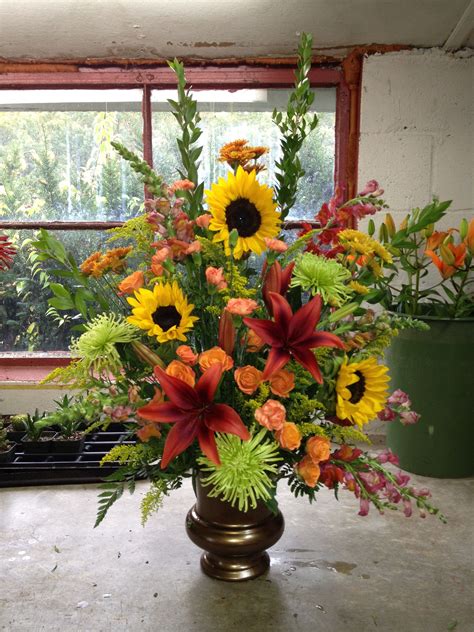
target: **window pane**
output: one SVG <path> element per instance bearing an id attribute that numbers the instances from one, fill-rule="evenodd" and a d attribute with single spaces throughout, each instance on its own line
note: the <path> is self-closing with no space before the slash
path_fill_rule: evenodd
<path id="1" fill-rule="evenodd" d="M 134 215 L 143 200 L 143 188 L 139 179 L 110 146 L 110 140 L 118 140 L 138 154 L 142 154 L 141 90 L 50 90 L 0 91 L 0 220 L 40 220 L 87 221 L 122 220 Z"/>
<path id="2" fill-rule="evenodd" d="M 62 318 L 61 322 L 54 314 L 46 315 L 49 308 L 48 300 L 52 295 L 49 289 L 42 288 L 42 280 L 40 276 L 31 277 L 31 264 L 28 260 L 28 248 L 24 240 L 35 238 L 36 231 L 29 230 L 5 231 L 18 250 L 12 268 L 0 274 L 0 352 L 25 351 L 48 351 L 67 350 L 72 334 L 72 327 L 82 321 L 76 319 L 72 321 L 68 312 L 61 311 L 57 313 Z M 72 253 L 78 262 L 82 262 L 92 252 L 101 248 L 108 237 L 105 232 L 93 231 L 51 231 Z M 61 279 L 51 275 L 50 280 L 61 283 Z M 45 263 L 45 268 L 50 269 L 57 266 Z"/>
<path id="3" fill-rule="evenodd" d="M 275 89 L 252 90 L 227 91 L 223 90 L 195 92 L 202 120 L 201 125 L 203 132 L 200 141 L 203 147 L 200 176 L 208 186 L 220 176 L 224 176 L 229 169 L 217 160 L 219 148 L 225 143 L 238 138 L 244 138 L 254 145 L 266 145 L 270 151 L 265 157 L 267 169 L 259 175 L 260 182 L 274 183 L 275 162 L 280 158 L 279 129 L 272 123 L 271 114 L 274 108 L 281 111 L 285 109 L 289 90 Z M 333 191 L 335 152 L 335 115 L 336 93 L 332 88 L 317 89 L 313 110 L 319 113 L 319 125 L 307 138 L 301 152 L 300 158 L 306 173 L 300 184 L 297 201 L 288 219 L 311 218 Z M 154 91 L 152 96 L 153 112 L 153 135 L 154 167 L 169 182 L 179 177 L 177 171 L 180 165 L 176 139 L 179 134 L 179 128 L 165 99 L 174 97 L 172 91 Z"/>

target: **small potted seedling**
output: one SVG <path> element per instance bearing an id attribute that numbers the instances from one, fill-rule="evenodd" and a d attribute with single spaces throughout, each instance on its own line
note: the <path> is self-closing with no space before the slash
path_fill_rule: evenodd
<path id="1" fill-rule="evenodd" d="M 55 431 L 44 431 L 51 425 L 49 419 L 45 417 L 45 413 L 40 414 L 36 408 L 34 415 L 27 414 L 23 422 L 24 429 L 26 433 L 22 439 L 22 443 L 25 453 L 30 454 L 44 454 L 50 452 L 53 440 L 56 435 Z"/>
<path id="2" fill-rule="evenodd" d="M 6 424 L 7 436 L 9 440 L 16 443 L 20 443 L 25 433 L 25 429 L 24 422 L 28 416 L 25 414 L 16 414 L 9 417 Z"/>
<path id="3" fill-rule="evenodd" d="M 57 434 L 53 442 L 52 450 L 56 453 L 77 453 L 82 451 L 84 445 L 85 433 L 83 429 L 85 423 L 82 402 L 80 401 L 73 403 L 73 399 L 65 395 L 63 399 L 54 403 L 58 403 L 58 409 L 52 413 L 48 414 L 47 417 L 50 426 L 54 426 L 57 430 Z"/>
<path id="4" fill-rule="evenodd" d="M 7 431 L 4 427 L 2 422 L 0 422 L 0 464 L 6 464 L 11 462 L 13 458 L 15 449 L 15 443 L 8 440 L 7 435 Z"/>

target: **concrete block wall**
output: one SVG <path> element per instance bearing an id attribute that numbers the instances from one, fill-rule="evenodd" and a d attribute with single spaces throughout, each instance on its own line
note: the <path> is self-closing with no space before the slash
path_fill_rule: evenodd
<path id="1" fill-rule="evenodd" d="M 452 54 L 436 49 L 424 49 L 370 56 L 364 60 L 362 82 L 359 169 L 359 187 L 370 179 L 376 179 L 385 190 L 384 198 L 390 206 L 396 220 L 401 220 L 410 208 L 427 204 L 435 195 L 444 200 L 453 199 L 450 211 L 443 221 L 444 226 L 457 225 L 462 217 L 472 217 L 474 206 L 474 51 Z"/>

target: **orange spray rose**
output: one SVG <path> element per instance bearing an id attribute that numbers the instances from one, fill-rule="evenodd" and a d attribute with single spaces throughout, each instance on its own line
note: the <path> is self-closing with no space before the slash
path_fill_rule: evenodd
<path id="1" fill-rule="evenodd" d="M 276 432 L 276 437 L 279 442 L 281 447 L 288 450 L 295 450 L 300 447 L 301 441 L 301 435 L 299 430 L 295 423 L 291 422 L 285 422 L 280 430 Z"/>
<path id="2" fill-rule="evenodd" d="M 177 378 L 181 380 L 190 386 L 194 388 L 195 382 L 195 375 L 193 370 L 189 366 L 178 360 L 173 360 L 166 369 L 166 373 L 171 376 Z"/>
<path id="3" fill-rule="evenodd" d="M 199 365 L 202 371 L 205 371 L 213 365 L 217 363 L 222 364 L 224 370 L 230 370 L 233 366 L 233 359 L 221 348 L 217 346 L 201 353 L 199 357 Z"/>
<path id="4" fill-rule="evenodd" d="M 295 385 L 295 378 L 294 373 L 285 369 L 280 369 L 270 376 L 269 380 L 270 384 L 270 389 L 273 394 L 282 397 L 288 397 L 289 393 L 292 391 Z"/>
<path id="5" fill-rule="evenodd" d="M 255 392 L 262 380 L 262 371 L 250 365 L 237 368 L 234 373 L 234 377 L 240 390 L 246 394 L 250 395 Z"/>

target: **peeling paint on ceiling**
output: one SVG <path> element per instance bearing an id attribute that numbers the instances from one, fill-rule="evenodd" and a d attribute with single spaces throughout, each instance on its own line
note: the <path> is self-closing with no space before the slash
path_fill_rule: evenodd
<path id="1" fill-rule="evenodd" d="M 190 57 L 197 54 L 201 58 L 217 58 L 237 56 L 282 56 L 295 54 L 299 33 L 304 30 L 313 34 L 315 51 L 373 43 L 386 44 L 405 44 L 423 47 L 442 46 L 456 29 L 471 0 L 344 0 L 207 0 L 36 0 L 0 0 L 0 57 L 11 59 L 53 59 L 102 58 L 118 55 L 134 58 Z M 461 45 L 474 45 L 474 34 L 464 25 L 463 32 L 467 33 Z"/>

